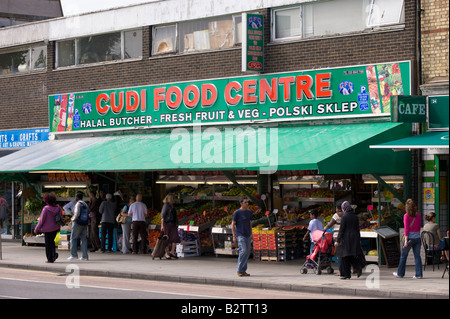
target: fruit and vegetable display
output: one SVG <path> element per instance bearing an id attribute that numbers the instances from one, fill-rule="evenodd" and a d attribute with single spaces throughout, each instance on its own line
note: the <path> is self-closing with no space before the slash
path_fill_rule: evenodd
<path id="1" fill-rule="evenodd" d="M 25 206 L 24 208 L 30 213 L 41 212 L 42 208 L 43 210 L 44 205 L 43 201 L 35 197 L 31 197 L 33 198 L 28 198 L 26 201 Z"/>
<path id="2" fill-rule="evenodd" d="M 184 225 L 193 225 L 200 226 L 207 223 L 221 219 L 229 214 L 222 208 L 214 208 L 216 209 L 206 210 L 203 213 L 199 213 L 192 218 L 192 219 L 187 221 L 182 224 Z"/>
<path id="3" fill-rule="evenodd" d="M 327 188 L 303 188 L 305 189 L 292 190 L 286 193 L 284 196 L 286 198 L 294 197 L 295 198 L 332 198 L 333 196 L 333 191 Z"/>

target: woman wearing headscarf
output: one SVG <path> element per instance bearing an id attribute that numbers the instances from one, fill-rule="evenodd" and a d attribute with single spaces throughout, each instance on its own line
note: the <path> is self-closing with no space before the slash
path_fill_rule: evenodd
<path id="1" fill-rule="evenodd" d="M 342 203 L 342 209 L 344 213 L 342 217 L 338 236 L 335 243 L 337 257 L 341 258 L 341 262 L 340 269 L 341 279 L 351 279 L 351 268 L 352 265 L 359 278 L 362 272 L 363 262 L 362 247 L 361 249 L 359 223 L 358 218 L 356 213 L 348 201 Z"/>
<path id="2" fill-rule="evenodd" d="M 60 226 L 56 223 L 56 215 L 63 213 L 60 207 L 57 203 L 55 194 L 51 193 L 44 195 L 43 201 L 47 204 L 43 209 L 40 216 L 39 221 L 37 225 L 34 230 L 35 234 L 44 233 L 45 237 L 45 252 L 46 250 L 47 263 L 53 263 L 58 257 L 58 253 L 56 253 L 55 237 L 60 230 Z"/>
<path id="3" fill-rule="evenodd" d="M 170 258 L 178 259 L 175 252 L 176 248 L 176 244 L 181 242 L 178 233 L 178 226 L 177 213 L 174 207 L 175 202 L 175 198 L 174 194 L 170 193 L 163 199 L 163 207 L 161 213 L 161 234 L 168 236 L 168 248 L 166 252 L 166 259 L 172 259 Z"/>

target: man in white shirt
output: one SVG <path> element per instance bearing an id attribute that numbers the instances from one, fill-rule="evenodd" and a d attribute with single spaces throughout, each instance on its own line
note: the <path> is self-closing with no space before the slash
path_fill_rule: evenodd
<path id="1" fill-rule="evenodd" d="M 138 254 L 138 234 L 140 234 L 141 240 L 141 250 L 143 254 L 147 253 L 146 241 L 147 239 L 147 232 L 145 220 L 145 216 L 147 215 L 147 207 L 142 201 L 142 194 L 136 194 L 136 202 L 130 205 L 129 210 L 127 215 L 132 218 L 132 230 L 133 246 L 133 250 L 132 254 Z"/>

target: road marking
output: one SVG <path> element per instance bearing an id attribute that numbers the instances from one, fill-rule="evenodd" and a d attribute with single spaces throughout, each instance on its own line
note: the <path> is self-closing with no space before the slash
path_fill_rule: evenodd
<path id="1" fill-rule="evenodd" d="M 134 289 L 122 288 L 108 287 L 88 285 L 82 285 L 81 283 L 80 287 L 86 288 L 99 289 L 103 289 L 123 291 L 132 291 L 148 293 L 152 293 L 172 295 L 181 296 L 186 296 L 200 298 L 204 298 L 227 299 L 239 299 L 237 298 L 222 297 L 213 295 L 206 295 L 194 294 L 182 293 L 170 292 L 154 290 L 148 290 Z M 66 283 L 59 283 L 44 281 L 33 280 L 21 279 L 10 278 L 0 277 L 0 280 L 4 280 L 17 281 L 35 283 L 41 283 L 58 285 L 62 285 L 66 286 Z M 96 277 L 99 278 L 105 278 L 103 277 Z M 84 276 L 87 277 L 89 276 Z"/>

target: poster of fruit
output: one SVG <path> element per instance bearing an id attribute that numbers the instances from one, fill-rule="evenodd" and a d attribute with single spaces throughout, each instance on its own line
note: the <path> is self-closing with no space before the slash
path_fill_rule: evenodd
<path id="1" fill-rule="evenodd" d="M 372 113 L 391 113 L 390 97 L 393 95 L 403 95 L 404 91 L 401 72 L 399 63 L 391 63 L 387 64 L 370 65 L 366 67 L 366 73 L 368 81 Z"/>

